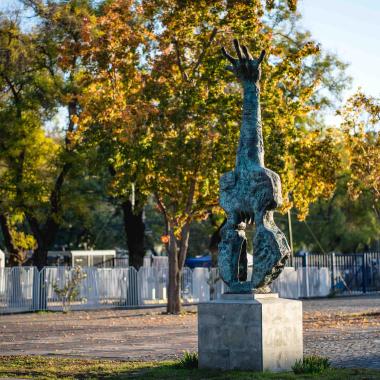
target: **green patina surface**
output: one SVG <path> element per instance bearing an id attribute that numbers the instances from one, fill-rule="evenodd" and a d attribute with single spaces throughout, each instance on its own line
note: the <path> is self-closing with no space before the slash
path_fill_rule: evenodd
<path id="1" fill-rule="evenodd" d="M 268 285 L 279 275 L 290 253 L 290 249 L 285 236 L 275 224 L 273 218 L 273 211 L 282 203 L 281 182 L 277 174 L 265 167 L 264 160 L 264 152 L 260 108 L 260 89 L 259 84 L 261 73 L 260 66 L 265 54 L 264 50 L 258 59 L 253 59 L 247 48 L 235 40 L 235 48 L 238 58 L 233 58 L 223 49 L 223 53 L 232 65 L 228 67 L 236 76 L 242 85 L 244 94 L 242 123 L 241 127 L 239 144 L 237 152 L 235 169 L 224 174 L 220 180 L 220 205 L 227 213 L 227 220 L 222 230 L 222 239 L 219 245 L 219 265 L 221 276 L 233 293 L 264 292 L 269 292 Z M 254 223 L 256 227 L 253 242 L 254 249 L 252 278 L 247 281 L 246 239 L 245 228 L 249 223 Z"/>

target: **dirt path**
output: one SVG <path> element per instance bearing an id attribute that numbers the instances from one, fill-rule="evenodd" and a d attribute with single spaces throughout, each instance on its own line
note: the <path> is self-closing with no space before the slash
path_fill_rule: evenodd
<path id="1" fill-rule="evenodd" d="M 195 351 L 197 347 L 197 316 L 195 307 L 189 307 L 184 315 L 177 316 L 163 315 L 161 309 L 137 310 L 111 310 L 80 312 L 73 312 L 68 314 L 56 313 L 37 313 L 0 316 L 0 355 L 54 355 L 95 358 L 109 358 L 125 360 L 167 360 L 181 355 L 184 350 Z M 304 301 L 304 340 L 305 354 L 312 353 L 330 357 L 334 365 L 356 367 L 380 368 L 380 296 Z"/>

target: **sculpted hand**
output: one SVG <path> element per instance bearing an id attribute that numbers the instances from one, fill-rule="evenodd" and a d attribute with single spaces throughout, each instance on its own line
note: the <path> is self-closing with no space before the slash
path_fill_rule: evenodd
<path id="1" fill-rule="evenodd" d="M 258 59 L 253 58 L 245 45 L 240 46 L 240 45 L 237 39 L 234 39 L 234 45 L 238 58 L 234 58 L 228 53 L 224 47 L 222 47 L 222 52 L 225 57 L 229 60 L 232 65 L 227 67 L 227 69 L 235 73 L 235 74 L 241 82 L 248 81 L 256 84 L 260 81 L 261 72 L 260 65 L 265 55 L 265 50 L 262 51 Z"/>

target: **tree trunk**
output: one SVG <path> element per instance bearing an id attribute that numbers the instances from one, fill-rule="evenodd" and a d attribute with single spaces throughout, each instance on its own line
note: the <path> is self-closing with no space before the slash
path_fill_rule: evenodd
<path id="1" fill-rule="evenodd" d="M 37 241 L 38 245 L 37 249 L 34 250 L 33 257 L 33 264 L 40 270 L 47 265 L 47 258 L 49 249 L 51 249 L 59 229 L 59 224 L 55 221 L 54 217 L 50 217 L 41 232 L 38 228 L 38 232 L 34 229 L 33 234 Z"/>
<path id="2" fill-rule="evenodd" d="M 143 210 L 134 213 L 131 201 L 127 200 L 122 203 L 124 226 L 127 239 L 127 243 L 129 254 L 129 265 L 134 267 L 138 270 L 143 264 L 143 260 L 145 253 L 145 225 L 143 221 Z"/>
<path id="3" fill-rule="evenodd" d="M 169 257 L 169 275 L 168 294 L 167 313 L 172 314 L 177 314 L 181 311 L 180 292 L 180 275 L 178 263 L 178 247 L 177 242 L 172 228 L 170 225 L 169 230 L 169 237 L 170 237 L 168 249 Z"/>
<path id="4" fill-rule="evenodd" d="M 24 252 L 17 247 L 14 241 L 11 233 L 9 224 L 7 218 L 4 214 L 0 214 L 0 226 L 4 241 L 6 249 L 10 255 L 9 260 L 9 266 L 20 266 L 24 263 L 25 257 Z"/>
<path id="5" fill-rule="evenodd" d="M 41 229 L 37 219 L 32 215 L 25 213 L 30 226 L 33 235 L 36 240 L 37 244 L 37 248 L 34 250 L 32 260 L 34 266 L 36 266 L 39 271 L 47 264 L 47 255 L 48 249 L 46 246 L 46 242 L 45 238 L 46 232 Z"/>
<path id="6" fill-rule="evenodd" d="M 60 216 L 62 209 L 61 199 L 63 186 L 68 174 L 72 167 L 73 162 L 70 160 L 64 162 L 60 171 L 56 179 L 52 190 L 49 197 L 50 207 L 45 223 L 41 226 L 36 217 L 28 212 L 25 212 L 35 239 L 36 238 L 38 246 L 33 255 L 33 264 L 40 270 L 47 265 L 47 259 L 48 251 L 53 244 L 60 227 Z M 70 135 L 74 130 L 75 124 L 72 116 L 77 115 L 78 101 L 75 95 L 68 105 L 69 122 L 65 140 L 65 148 L 66 154 L 72 153 L 72 148 L 70 145 Z"/>
<path id="7" fill-rule="evenodd" d="M 227 220 L 226 217 L 223 221 L 212 234 L 210 240 L 209 245 L 209 249 L 211 253 L 211 259 L 212 261 L 211 266 L 213 267 L 217 267 L 218 265 L 218 261 L 217 263 L 218 257 L 218 246 L 221 240 L 221 230 L 224 226 Z"/>
<path id="8" fill-rule="evenodd" d="M 37 249 L 34 250 L 33 259 L 33 264 L 40 270 L 47 265 L 47 259 L 48 251 L 53 244 L 60 227 L 58 216 L 61 211 L 61 204 L 60 200 L 63 181 L 68 169 L 63 168 L 56 182 L 55 187 L 52 192 L 50 198 L 50 213 L 44 225 L 41 227 L 37 219 L 32 215 L 26 212 L 26 216 L 32 231 L 33 235 L 37 242 Z"/>
<path id="9" fill-rule="evenodd" d="M 188 248 L 188 244 L 190 233 L 190 224 L 188 223 L 182 228 L 181 235 L 181 240 L 177 242 L 176 238 L 175 238 L 173 225 L 169 225 L 169 234 L 170 238 L 169 245 L 169 276 L 168 297 L 167 312 L 170 314 L 178 314 L 181 310 L 181 300 L 180 296 L 181 290 L 181 275 L 186 257 Z"/>
<path id="10" fill-rule="evenodd" d="M 48 249 L 46 249 L 43 247 L 38 247 L 35 251 L 34 249 L 33 260 L 33 265 L 36 266 L 39 271 L 41 271 L 47 264 L 47 257 Z"/>

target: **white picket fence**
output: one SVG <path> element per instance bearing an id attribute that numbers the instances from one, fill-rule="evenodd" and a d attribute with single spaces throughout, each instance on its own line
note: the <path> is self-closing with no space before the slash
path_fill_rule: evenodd
<path id="1" fill-rule="evenodd" d="M 70 307 L 74 310 L 126 307 L 139 307 L 166 304 L 167 300 L 168 274 L 166 268 L 143 267 L 137 272 L 133 267 L 121 268 L 103 268 L 89 267 L 83 269 L 87 276 L 79 284 L 77 294 Z M 72 268 L 64 267 L 45 267 L 40 273 L 35 267 L 16 267 L 12 268 L 0 268 L 0 314 L 16 312 L 23 312 L 39 310 L 62 310 L 62 301 L 53 289 L 55 285 L 59 288 L 63 288 L 73 274 Z M 298 298 L 324 296 L 328 295 L 330 291 L 330 271 L 326 268 L 310 268 L 285 268 L 280 276 L 272 285 L 272 290 L 279 293 L 282 298 Z M 216 269 L 198 268 L 193 269 L 185 268 L 182 273 L 181 296 L 184 304 L 191 304 L 215 299 L 228 290 L 227 286 L 220 280 Z"/>
<path id="2" fill-rule="evenodd" d="M 328 296 L 331 291 L 331 273 L 328 268 L 306 267 L 300 267 L 296 269 L 292 267 L 285 267 L 280 276 L 272 283 L 271 288 L 273 292 L 277 292 L 281 297 L 286 298 L 298 299 L 301 298 L 324 297 Z"/>

